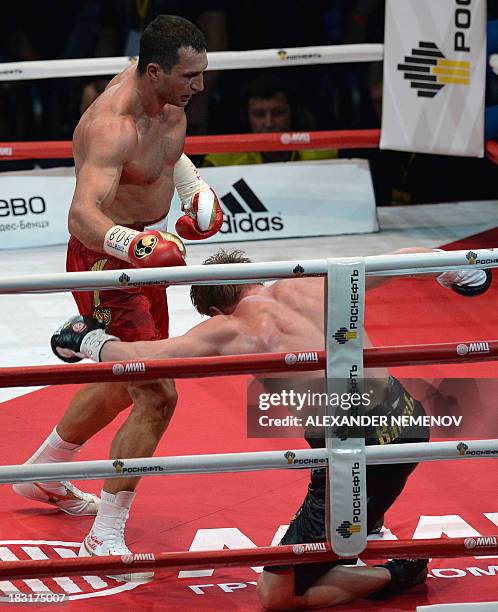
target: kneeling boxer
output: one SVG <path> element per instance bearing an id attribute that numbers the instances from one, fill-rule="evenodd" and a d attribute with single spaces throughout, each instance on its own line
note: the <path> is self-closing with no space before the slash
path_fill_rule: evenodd
<path id="1" fill-rule="evenodd" d="M 428 559 L 397 559 L 375 567 L 342 567 L 356 563 L 354 559 L 322 563 L 300 564 L 293 566 L 266 566 L 258 582 L 258 591 L 263 607 L 272 610 L 321 607 L 343 604 L 360 597 L 383 598 L 401 593 L 426 579 Z M 311 469 L 311 479 L 305 499 L 279 544 L 284 545 L 304 543 L 326 542 L 326 518 L 327 472 L 326 468 Z M 367 511 L 367 530 L 369 534 L 378 531 L 383 522 L 384 515 L 401 493 L 416 464 L 394 464 L 390 465 L 368 465 L 366 469 Z M 365 413 L 370 416 L 386 416 L 388 425 L 393 417 L 413 416 L 417 417 L 425 415 L 424 407 L 410 395 L 396 379 L 389 377 L 383 401 Z M 429 441 L 429 428 L 412 426 L 404 428 L 387 426 L 380 427 L 367 427 L 365 431 L 365 441 L 367 445 L 425 442 Z M 325 439 L 317 437 L 315 431 L 312 436 L 307 435 L 306 440 L 312 448 L 325 448 Z"/>

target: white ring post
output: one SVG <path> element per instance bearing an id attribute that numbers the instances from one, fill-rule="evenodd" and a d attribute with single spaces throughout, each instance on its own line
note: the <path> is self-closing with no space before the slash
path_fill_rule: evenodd
<path id="1" fill-rule="evenodd" d="M 365 265 L 363 259 L 342 261 L 328 260 L 328 269 L 326 297 L 327 302 L 325 327 L 326 333 L 327 366 L 326 370 L 328 399 L 336 394 L 340 397 L 362 394 L 363 368 L 363 332 L 365 281 Z M 362 428 L 346 428 L 336 431 L 326 427 L 326 444 L 328 456 L 329 496 L 329 537 L 333 551 L 338 555 L 348 558 L 357 556 L 365 549 L 367 542 L 367 507 L 365 442 Z M 347 413 L 339 406 L 333 406 L 328 400 L 326 413 L 328 417 L 363 415 L 362 405 L 350 408 Z"/>

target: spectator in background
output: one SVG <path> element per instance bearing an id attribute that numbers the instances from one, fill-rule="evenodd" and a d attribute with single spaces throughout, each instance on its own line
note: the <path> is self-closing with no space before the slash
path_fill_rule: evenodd
<path id="1" fill-rule="evenodd" d="M 272 75 L 267 74 L 259 77 L 249 83 L 245 91 L 242 107 L 242 122 L 245 130 L 254 133 L 268 133 L 298 131 L 309 131 L 314 129 L 314 121 L 312 115 L 293 101 L 291 92 L 284 81 Z M 300 151 L 250 152 L 211 154 L 206 155 L 203 166 L 241 165 L 263 163 L 307 160 L 328 159 L 337 157 L 337 150 L 304 150 Z"/>
<path id="2" fill-rule="evenodd" d="M 498 112 L 496 78 L 492 70 L 488 67 L 488 73 L 489 77 L 487 85 L 487 101 L 490 105 L 486 108 L 485 115 L 485 140 L 498 140 Z M 498 20 L 494 20 L 487 23 L 487 54 L 488 60 L 490 55 L 498 53 Z"/>
<path id="3" fill-rule="evenodd" d="M 113 17 L 105 0 L 53 0 L 46 2 L 23 0 L 16 3 L 9 3 L 8 26 L 3 43 L 8 61 L 25 61 L 76 58 L 115 55 L 116 47 L 109 44 L 110 25 Z M 17 140 L 45 140 L 69 138 L 74 126 L 73 105 L 76 84 L 70 79 L 41 79 L 17 84 L 21 91 L 18 100 L 15 119 Z"/>

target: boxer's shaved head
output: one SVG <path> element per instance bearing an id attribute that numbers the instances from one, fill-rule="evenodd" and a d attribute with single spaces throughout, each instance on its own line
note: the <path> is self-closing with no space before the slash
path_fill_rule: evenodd
<path id="1" fill-rule="evenodd" d="M 192 285 L 190 295 L 193 304 L 197 311 L 201 314 L 210 316 L 212 313 L 210 309 L 215 307 L 222 311 L 226 308 L 236 303 L 241 292 L 248 287 L 248 284 L 237 284 L 233 285 L 225 284 L 220 285 Z M 204 265 L 242 263 L 251 263 L 251 261 L 242 250 L 234 249 L 230 251 L 221 249 L 214 254 L 206 259 L 203 263 Z"/>

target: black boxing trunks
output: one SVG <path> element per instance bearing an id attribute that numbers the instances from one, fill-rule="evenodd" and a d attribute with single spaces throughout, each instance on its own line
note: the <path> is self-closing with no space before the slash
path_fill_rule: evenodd
<path id="1" fill-rule="evenodd" d="M 311 479 L 305 500 L 292 520 L 287 531 L 280 542 L 281 545 L 322 542 L 326 542 L 326 513 L 327 473 L 326 468 L 311 469 Z M 367 490 L 367 531 L 371 533 L 387 511 L 401 493 L 409 476 L 417 464 L 402 464 L 366 466 Z M 396 379 L 390 376 L 385 400 L 370 411 L 369 415 L 401 416 L 405 415 L 422 416 L 426 414 L 422 404 L 413 398 Z M 415 442 L 427 442 L 429 438 L 429 427 L 393 427 L 389 426 L 379 428 L 369 427 L 365 428 L 365 440 L 367 445 L 392 444 Z M 355 560 L 344 559 L 336 562 L 304 564 L 294 566 L 295 594 L 299 596 L 304 594 L 316 581 L 335 565 L 342 564 L 354 564 Z M 325 440 L 318 438 L 306 438 L 312 448 L 325 448 Z M 288 570 L 290 566 L 264 567 L 265 571 L 277 573 L 283 570 Z"/>

